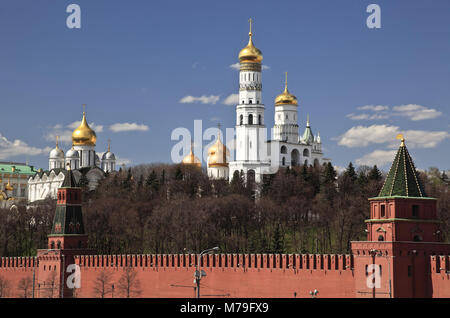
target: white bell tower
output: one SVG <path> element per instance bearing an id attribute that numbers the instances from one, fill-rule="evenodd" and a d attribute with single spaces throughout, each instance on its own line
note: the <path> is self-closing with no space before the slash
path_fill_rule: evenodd
<path id="1" fill-rule="evenodd" d="M 250 24 L 249 41 L 246 47 L 241 50 L 239 54 L 240 69 L 239 78 L 239 100 L 236 109 L 236 136 L 235 161 L 230 162 L 230 180 L 232 180 L 234 174 L 243 172 L 246 179 L 250 178 L 260 183 L 262 177 L 264 164 L 262 162 L 267 160 L 266 149 L 266 129 L 264 123 L 264 112 L 265 108 L 262 102 L 262 78 L 261 73 L 263 56 L 260 50 L 254 46 L 252 39 L 252 20 L 250 19 Z"/>

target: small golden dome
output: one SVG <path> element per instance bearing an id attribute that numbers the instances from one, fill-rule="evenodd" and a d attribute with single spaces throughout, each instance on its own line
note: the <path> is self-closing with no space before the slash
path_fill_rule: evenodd
<path id="1" fill-rule="evenodd" d="M 239 59 L 240 63 L 261 63 L 263 58 L 262 53 L 259 49 L 255 47 L 252 41 L 251 22 L 251 18 L 250 20 L 250 24 L 249 41 L 246 47 L 245 47 L 240 51 L 239 55 Z"/>
<path id="2" fill-rule="evenodd" d="M 9 180 L 6 186 L 5 185 L 5 190 L 8 191 L 13 191 L 14 188 L 13 187 L 9 182 Z"/>
<path id="3" fill-rule="evenodd" d="M 74 130 L 72 134 L 72 145 L 88 145 L 95 146 L 96 144 L 96 136 L 95 131 L 92 130 L 89 126 L 86 120 L 86 116 L 84 111 L 82 121 L 79 127 Z"/>
<path id="4" fill-rule="evenodd" d="M 285 90 L 281 94 L 276 97 L 275 101 L 275 105 L 298 105 L 297 98 L 293 94 L 289 93 L 287 86 L 287 73 L 286 71 L 286 75 Z"/>
<path id="5" fill-rule="evenodd" d="M 182 164 L 187 165 L 192 165 L 196 166 L 200 168 L 201 166 L 201 162 L 194 154 L 192 150 L 192 146 L 191 144 L 191 149 L 189 154 L 182 160 Z"/>
<path id="6" fill-rule="evenodd" d="M 229 152 L 225 145 L 221 142 L 220 137 L 220 132 L 219 130 L 219 135 L 216 141 L 208 150 L 208 167 L 218 167 L 216 166 L 228 167 L 228 164 Z"/>

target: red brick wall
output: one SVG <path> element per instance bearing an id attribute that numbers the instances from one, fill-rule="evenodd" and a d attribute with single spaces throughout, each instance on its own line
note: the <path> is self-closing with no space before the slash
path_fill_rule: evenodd
<path id="1" fill-rule="evenodd" d="M 309 292 L 315 289 L 319 291 L 317 297 L 354 297 L 354 286 L 352 266 L 352 259 L 350 255 L 274 255 L 223 254 L 219 255 L 203 255 L 202 268 L 207 275 L 201 282 L 201 297 L 311 297 Z M 112 273 L 111 283 L 115 285 L 114 297 L 122 297 L 117 285 L 128 264 L 133 268 L 140 283 L 141 297 L 194 297 L 195 293 L 194 275 L 196 260 L 195 255 L 117 255 L 112 256 L 82 256 L 76 257 L 75 262 L 81 265 L 81 288 L 77 290 L 77 297 L 100 297 L 95 290 L 96 282 L 100 274 L 105 270 Z"/>
<path id="2" fill-rule="evenodd" d="M 33 276 L 33 271 L 34 267 L 37 262 L 35 257 L 7 257 L 3 258 L 0 258 L 0 277 L 8 282 L 8 286 L 5 291 L 5 297 L 21 298 L 25 296 L 25 291 L 19 288 L 20 283 L 22 279 L 30 278 L 32 282 Z M 29 290 L 28 296 L 31 296 L 31 286 Z M 36 270 L 36 276 L 37 274 L 37 268 Z"/>
<path id="3" fill-rule="evenodd" d="M 444 256 L 431 256 L 430 258 L 432 293 L 432 298 L 450 298 L 450 255 Z"/>

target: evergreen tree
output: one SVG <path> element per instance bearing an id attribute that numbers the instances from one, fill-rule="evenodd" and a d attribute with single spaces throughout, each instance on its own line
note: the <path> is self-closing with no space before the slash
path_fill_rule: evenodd
<path id="1" fill-rule="evenodd" d="M 160 184 L 163 185 L 165 184 L 165 177 L 166 173 L 165 169 L 163 169 L 161 175 L 160 180 Z"/>
<path id="2" fill-rule="evenodd" d="M 146 186 L 150 188 L 151 190 L 152 191 L 157 192 L 159 189 L 159 181 L 156 174 L 155 170 L 152 170 L 152 171 L 149 175 L 146 180 Z"/>
<path id="3" fill-rule="evenodd" d="M 372 169 L 370 171 L 368 175 L 368 179 L 371 181 L 381 181 L 382 177 L 382 175 L 380 171 L 379 170 L 375 164 Z"/>
<path id="4" fill-rule="evenodd" d="M 182 180 L 183 178 L 183 174 L 180 166 L 178 166 L 175 172 L 175 180 Z"/>
<path id="5" fill-rule="evenodd" d="M 353 162 L 350 162 L 345 172 L 344 171 L 344 175 L 350 178 L 352 182 L 355 182 L 357 179 L 357 175 L 354 167 L 352 163 Z"/>
<path id="6" fill-rule="evenodd" d="M 330 162 L 328 162 L 325 166 L 322 175 L 322 185 L 324 185 L 333 184 L 335 181 L 337 176 L 337 172 L 336 171 Z"/>
<path id="7" fill-rule="evenodd" d="M 358 176 L 358 177 L 357 181 L 360 186 L 362 186 L 368 183 L 368 179 L 366 175 L 363 171 L 361 171 Z"/>
<path id="8" fill-rule="evenodd" d="M 271 252 L 277 254 L 284 253 L 284 241 L 283 236 L 281 232 L 281 225 L 278 223 L 273 235 L 271 245 Z"/>

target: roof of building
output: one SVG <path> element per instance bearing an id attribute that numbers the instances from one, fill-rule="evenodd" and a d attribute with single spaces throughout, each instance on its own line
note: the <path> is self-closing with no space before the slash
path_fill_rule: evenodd
<path id="1" fill-rule="evenodd" d="M 72 171 L 73 170 L 66 170 L 66 172 L 64 180 L 61 186 L 61 188 L 71 188 L 78 187 L 78 184 Z"/>
<path id="2" fill-rule="evenodd" d="M 395 196 L 408 197 L 414 197 L 418 198 L 427 197 L 419 178 L 412 159 L 407 149 L 403 138 L 400 146 L 381 190 L 378 197 L 391 197 Z"/>
<path id="3" fill-rule="evenodd" d="M 25 175 L 33 175 L 38 172 L 37 171 L 34 166 L 27 165 L 26 163 L 6 162 L 0 162 L 0 173 L 11 173 Z"/>

